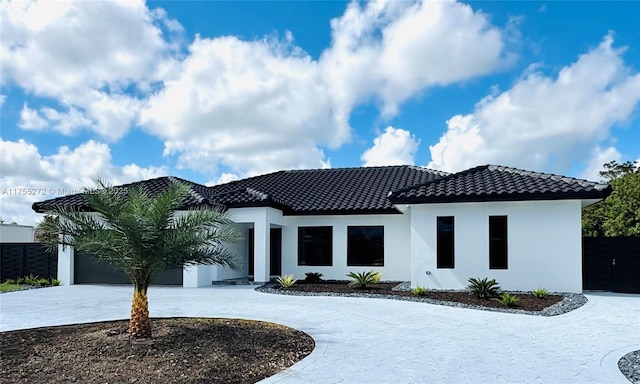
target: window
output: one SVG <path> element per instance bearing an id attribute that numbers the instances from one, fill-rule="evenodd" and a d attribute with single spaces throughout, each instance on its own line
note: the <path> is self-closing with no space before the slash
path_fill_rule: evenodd
<path id="1" fill-rule="evenodd" d="M 298 227 L 298 265 L 319 266 L 332 266 L 332 229 L 331 225 L 326 227 Z"/>
<path id="2" fill-rule="evenodd" d="M 437 268 L 454 268 L 454 216 L 448 216 L 446 217 L 437 217 Z"/>
<path id="3" fill-rule="evenodd" d="M 347 266 L 384 266 L 384 226 L 348 226 L 347 253 Z"/>
<path id="4" fill-rule="evenodd" d="M 507 216 L 489 216 L 489 261 L 490 269 L 507 269 L 507 257 L 508 253 L 507 240 Z"/>

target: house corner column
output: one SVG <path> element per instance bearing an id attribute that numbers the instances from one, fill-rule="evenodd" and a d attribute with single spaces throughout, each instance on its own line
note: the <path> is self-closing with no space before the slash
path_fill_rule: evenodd
<path id="1" fill-rule="evenodd" d="M 254 222 L 254 282 L 268 282 L 270 279 L 270 233 L 270 225 L 265 216 L 265 219 Z"/>
<path id="2" fill-rule="evenodd" d="M 74 258 L 75 254 L 73 246 L 59 244 L 58 247 L 57 274 L 57 279 L 60 281 L 61 285 L 74 285 Z"/>
<path id="3" fill-rule="evenodd" d="M 194 288 L 208 286 L 212 285 L 212 265 L 194 265 L 183 268 L 183 287 L 188 288 Z"/>

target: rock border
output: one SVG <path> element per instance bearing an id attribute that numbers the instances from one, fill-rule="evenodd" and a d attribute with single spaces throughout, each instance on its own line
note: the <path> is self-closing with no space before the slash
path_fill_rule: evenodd
<path id="1" fill-rule="evenodd" d="M 496 308 L 486 307 L 455 302 L 437 300 L 423 297 L 413 296 L 404 296 L 382 295 L 363 293 L 341 293 L 325 292 L 321 293 L 313 292 L 289 291 L 284 291 L 274 288 L 278 284 L 268 283 L 255 288 L 255 291 L 264 293 L 297 296 L 324 296 L 347 297 L 360 297 L 418 302 L 453 307 L 481 310 L 494 312 L 523 314 L 537 316 L 558 316 L 570 312 L 579 308 L 586 304 L 588 300 L 584 294 L 556 292 L 551 294 L 560 295 L 564 298 L 557 303 L 540 311 L 528 311 L 516 309 Z M 402 282 L 392 290 L 407 290 L 406 287 L 411 285 L 407 282 Z M 515 292 L 516 294 L 529 293 L 529 292 Z"/>
<path id="2" fill-rule="evenodd" d="M 623 356 L 618 362 L 618 367 L 623 375 L 633 384 L 640 384 L 640 350 L 636 350 L 628 353 Z"/>

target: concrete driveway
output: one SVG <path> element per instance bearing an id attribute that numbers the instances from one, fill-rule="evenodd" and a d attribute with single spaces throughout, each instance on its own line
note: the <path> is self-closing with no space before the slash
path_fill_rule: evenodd
<path id="1" fill-rule="evenodd" d="M 401 301 L 359 298 L 282 296 L 255 292 L 252 287 L 244 286 L 193 288 L 152 287 L 149 292 L 151 317 L 189 316 L 241 318 L 269 321 L 284 324 L 308 333 L 316 340 L 317 346 L 312 354 L 286 371 L 262 381 L 268 383 L 497 383 L 505 382 L 537 383 L 629 383 L 617 368 L 617 360 L 629 351 L 640 349 L 640 295 L 598 293 L 588 294 L 589 303 L 577 310 L 557 317 L 544 317 L 481 311 Z M 128 318 L 132 288 L 123 286 L 82 286 L 59 287 L 0 294 L 0 331 L 46 326 L 121 319 Z"/>

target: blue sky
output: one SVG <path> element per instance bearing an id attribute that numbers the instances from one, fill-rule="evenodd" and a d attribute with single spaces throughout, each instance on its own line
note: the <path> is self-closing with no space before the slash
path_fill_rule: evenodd
<path id="1" fill-rule="evenodd" d="M 640 159 L 640 1 L 519 1 L 427 2 L 403 1 L 373 2 L 301 1 L 5 2 L 0 5 L 2 28 L 1 50 L 0 218 L 30 225 L 40 218 L 30 210 L 31 202 L 59 196 L 62 191 L 91 185 L 90 176 L 97 173 L 119 183 L 172 174 L 208 185 L 281 169 L 413 164 L 452 172 L 488 163 L 594 179 L 603 162 Z"/>

